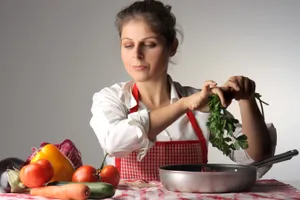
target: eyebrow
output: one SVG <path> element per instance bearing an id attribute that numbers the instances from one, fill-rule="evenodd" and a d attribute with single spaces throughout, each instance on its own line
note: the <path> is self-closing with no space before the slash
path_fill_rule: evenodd
<path id="1" fill-rule="evenodd" d="M 143 40 L 150 39 L 159 39 L 159 37 L 155 36 L 150 36 L 145 38 L 141 39 Z M 120 40 L 123 40 L 128 39 L 129 40 L 133 40 L 131 38 L 125 37 Z"/>

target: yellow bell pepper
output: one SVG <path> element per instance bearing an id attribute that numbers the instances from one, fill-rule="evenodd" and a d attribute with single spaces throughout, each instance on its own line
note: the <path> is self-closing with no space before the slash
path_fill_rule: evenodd
<path id="1" fill-rule="evenodd" d="M 46 144 L 48 145 L 43 146 L 34 156 L 29 163 L 33 163 L 41 159 L 45 159 L 49 161 L 51 163 L 54 170 L 54 175 L 50 182 L 57 181 L 70 181 L 72 180 L 72 176 L 75 170 L 72 164 L 66 156 L 62 153 L 60 151 L 55 145 L 51 144 Z"/>

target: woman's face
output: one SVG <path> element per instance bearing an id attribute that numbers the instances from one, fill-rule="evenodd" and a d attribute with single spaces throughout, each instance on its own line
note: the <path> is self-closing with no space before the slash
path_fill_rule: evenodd
<path id="1" fill-rule="evenodd" d="M 123 63 L 127 72 L 135 81 L 142 82 L 156 79 L 162 76 L 167 75 L 167 68 L 170 54 L 166 47 L 165 43 L 164 38 L 153 32 L 149 26 L 142 20 L 131 20 L 123 26 L 121 37 L 121 55 Z"/>

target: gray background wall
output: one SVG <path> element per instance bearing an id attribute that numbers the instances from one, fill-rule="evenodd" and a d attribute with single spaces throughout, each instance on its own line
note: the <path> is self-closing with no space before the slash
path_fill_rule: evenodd
<path id="1" fill-rule="evenodd" d="M 31 147 L 38 146 L 43 141 L 57 143 L 69 137 L 82 152 L 84 164 L 100 165 L 103 157 L 102 150 L 89 124 L 92 95 L 102 88 L 118 81 L 123 81 L 129 78 L 121 64 L 118 42 L 118 37 L 114 24 L 114 17 L 118 10 L 132 0 L 90 0 L 86 1 L 72 0 L 25 0 L 0 0 L 0 134 L 0 158 L 11 156 L 25 158 L 29 155 Z M 299 147 L 299 110 L 300 34 L 300 0 L 263 0 L 241 1 L 191 0 L 184 1 L 176 0 L 164 0 L 171 4 L 184 33 L 184 40 L 174 61 L 177 65 L 171 65 L 169 71 L 173 78 L 183 84 L 200 87 L 205 79 L 213 79 L 221 84 L 232 75 L 246 75 L 257 82 L 257 90 L 271 106 L 265 108 L 267 122 L 273 122 L 278 130 L 278 145 L 276 154 Z M 300 179 L 299 165 L 300 159 L 296 157 L 290 161 L 275 165 L 265 178 L 275 178 L 281 180 L 291 180 Z M 209 162 L 231 163 L 221 153 L 209 147 Z M 228 109 L 241 119 L 236 102 Z"/>

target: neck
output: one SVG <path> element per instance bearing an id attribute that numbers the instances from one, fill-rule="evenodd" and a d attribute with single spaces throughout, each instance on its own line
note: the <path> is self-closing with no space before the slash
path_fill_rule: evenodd
<path id="1" fill-rule="evenodd" d="M 140 94 L 140 100 L 150 109 L 156 108 L 169 104 L 170 100 L 170 87 L 169 85 L 167 76 L 162 76 L 164 77 L 157 77 L 157 79 L 145 82 L 138 82 L 136 83 Z"/>

